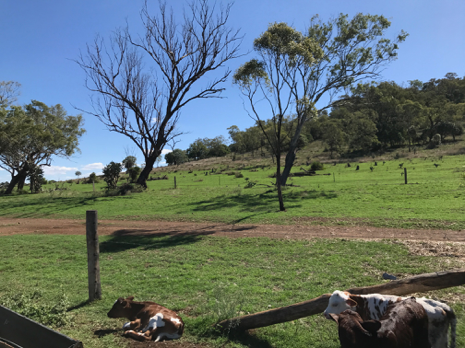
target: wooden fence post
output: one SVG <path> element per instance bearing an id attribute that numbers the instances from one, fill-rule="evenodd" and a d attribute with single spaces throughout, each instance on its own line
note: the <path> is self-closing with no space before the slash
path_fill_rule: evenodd
<path id="1" fill-rule="evenodd" d="M 404 168 L 404 174 L 405 184 L 407 185 L 408 184 L 407 175 L 407 168 Z"/>
<path id="2" fill-rule="evenodd" d="M 176 183 L 176 176 L 174 176 L 174 188 L 175 190 L 177 186 Z"/>
<path id="3" fill-rule="evenodd" d="M 86 235 L 87 243 L 88 265 L 88 278 L 89 298 L 89 302 L 102 298 L 100 278 L 99 255 L 99 247 L 97 225 L 98 225 L 97 212 L 96 210 L 87 210 L 86 213 Z"/>

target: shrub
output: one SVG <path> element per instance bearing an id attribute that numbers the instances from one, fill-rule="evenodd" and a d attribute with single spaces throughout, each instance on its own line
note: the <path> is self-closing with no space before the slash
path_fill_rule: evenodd
<path id="1" fill-rule="evenodd" d="M 238 172 L 234 173 L 235 177 L 238 178 L 243 178 L 244 177 L 242 173 L 241 172 Z"/>
<path id="2" fill-rule="evenodd" d="M 319 161 L 315 161 L 313 162 L 312 162 L 311 166 L 311 170 L 314 171 L 318 170 L 322 170 L 324 169 L 324 165 L 320 162 Z"/>
<path id="3" fill-rule="evenodd" d="M 117 187 L 117 185 L 122 168 L 122 166 L 120 163 L 116 163 L 112 161 L 108 165 L 103 168 L 104 181 L 106 182 L 109 189 L 113 189 Z"/>
<path id="4" fill-rule="evenodd" d="M 132 167 L 127 170 L 128 176 L 128 178 L 132 183 L 136 181 L 141 172 L 141 168 L 139 167 L 136 166 Z"/>
<path id="5" fill-rule="evenodd" d="M 144 189 L 141 185 L 137 184 L 135 185 L 127 183 L 124 184 L 117 188 L 117 194 L 122 195 L 126 195 L 132 193 L 139 193 L 144 191 Z"/>

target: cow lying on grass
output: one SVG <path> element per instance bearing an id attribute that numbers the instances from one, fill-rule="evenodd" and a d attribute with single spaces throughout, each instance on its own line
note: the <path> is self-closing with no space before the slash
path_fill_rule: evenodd
<path id="1" fill-rule="evenodd" d="M 323 314 L 329 319 L 329 313 L 338 314 L 348 309 L 354 310 L 360 315 L 363 320 L 379 320 L 386 311 L 390 304 L 406 299 L 407 298 L 397 296 L 376 294 L 362 295 L 356 295 L 341 291 L 335 291 L 330 297 L 328 306 Z M 449 324 L 451 328 L 451 348 L 455 348 L 456 332 L 456 317 L 454 311 L 447 305 L 438 301 L 424 298 L 417 298 L 416 301 L 423 306 L 428 317 L 428 321 L 429 341 L 432 348 L 447 348 Z"/>
<path id="2" fill-rule="evenodd" d="M 116 301 L 107 315 L 111 318 L 126 318 L 132 320 L 123 326 L 125 336 L 133 338 L 137 340 L 144 341 L 154 340 L 157 342 L 165 338 L 170 339 L 177 339 L 181 337 L 184 329 L 184 324 L 181 318 L 175 312 L 164 307 L 156 303 L 147 301 L 141 302 L 133 301 L 134 297 L 130 296 L 125 299 L 121 297 Z"/>
<path id="3" fill-rule="evenodd" d="M 341 348 L 427 348 L 431 348 L 428 338 L 428 318 L 423 306 L 416 302 L 414 297 L 408 299 L 390 304 L 380 320 L 370 320 L 364 321 L 358 313 L 349 309 L 344 311 L 338 315 L 329 313 L 329 317 L 338 323 L 338 330 Z"/>

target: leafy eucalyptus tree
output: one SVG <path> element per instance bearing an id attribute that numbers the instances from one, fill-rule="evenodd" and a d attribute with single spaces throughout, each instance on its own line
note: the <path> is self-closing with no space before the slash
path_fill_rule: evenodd
<path id="1" fill-rule="evenodd" d="M 364 80 L 378 77 L 382 68 L 397 57 L 398 43 L 403 42 L 408 34 L 402 31 L 392 41 L 384 36 L 391 23 L 384 16 L 358 14 L 349 20 L 347 15 L 341 14 L 324 24 L 317 16 L 313 17 L 307 31 L 302 33 L 284 23 L 274 23 L 254 41 L 254 49 L 258 56 L 242 65 L 235 73 L 234 79 L 249 102 L 248 114 L 256 120 L 263 119 L 264 108 L 259 104 L 260 100 L 268 103 L 269 110 L 266 118 L 272 117 L 275 124 L 275 136 L 279 139 L 281 132 L 282 119 L 287 114 L 295 115 L 295 127 L 286 157 L 285 164 L 280 180 L 281 185 L 285 185 L 296 157 L 297 145 L 302 128 L 306 121 L 314 117 L 337 103 L 340 105 L 344 102 L 335 97 Z M 280 145 L 275 148 L 275 156 L 280 157 Z M 277 163 L 278 179 L 280 161 Z"/>
<path id="2" fill-rule="evenodd" d="M 148 176 L 165 145 L 181 134 L 176 128 L 182 107 L 195 100 L 219 97 L 224 88 L 220 85 L 226 81 L 231 72 L 227 69 L 214 75 L 211 73 L 220 69 L 229 61 L 239 56 L 238 50 L 241 39 L 238 32 L 227 27 L 231 4 L 218 8 L 207 0 L 192 0 L 188 10 L 178 21 L 172 10 L 167 9 L 166 3 L 160 0 L 155 16 L 149 13 L 147 1 L 141 12 L 141 20 L 145 32 L 137 36 L 132 35 L 128 29 L 116 31 L 110 40 L 110 45 L 106 46 L 105 41 L 97 37 L 92 45 L 87 47 L 87 55 L 82 55 L 77 62 L 87 75 L 86 87 L 97 95 L 97 99 L 92 99 L 94 111 L 89 113 L 94 115 L 112 131 L 122 134 L 131 139 L 143 154 L 145 161 L 145 166 L 136 182 L 145 187 Z M 207 75 L 213 75 L 209 83 L 202 84 L 198 83 Z"/>
<path id="3" fill-rule="evenodd" d="M 52 156 L 69 157 L 78 150 L 78 141 L 85 131 L 82 127 L 83 120 L 81 115 L 73 116 L 68 116 L 66 111 L 61 105 L 49 106 L 37 101 L 33 101 L 24 107 L 12 106 L 9 110 L 4 109 L 0 110 L 0 167 L 6 170 L 11 174 L 12 178 L 5 193 L 10 194 L 17 184 L 18 189 L 22 189 L 27 176 L 41 166 L 51 166 Z"/>

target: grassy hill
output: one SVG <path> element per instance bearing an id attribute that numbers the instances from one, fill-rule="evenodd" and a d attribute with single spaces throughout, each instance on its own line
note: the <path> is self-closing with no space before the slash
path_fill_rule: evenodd
<path id="1" fill-rule="evenodd" d="M 275 168 L 270 158 L 254 154 L 236 155 L 236 160 L 232 161 L 232 155 L 186 163 L 182 165 L 154 169 L 151 179 L 163 178 L 167 179 L 148 181 L 148 190 L 136 193 L 129 186 L 123 196 L 115 192 L 106 192 L 104 182 L 96 183 L 94 192 L 92 184 L 77 184 L 77 180 L 46 185 L 43 193 L 0 197 L 0 216 L 74 218 L 83 218 L 86 210 L 97 209 L 101 219 L 154 219 L 196 221 L 216 221 L 230 223 L 319 224 L 349 224 L 413 228 L 434 228 L 465 229 L 465 217 L 463 210 L 465 195 L 465 150 L 463 141 L 444 145 L 438 149 L 409 152 L 407 148 L 401 148 L 371 157 L 330 159 L 321 144 L 315 144 L 299 153 L 293 173 L 308 169 L 307 163 L 319 159 L 324 165 L 324 169 L 317 172 L 315 176 L 292 176 L 283 192 L 286 212 L 279 212 L 273 176 Z M 404 183 L 404 168 L 408 172 L 408 185 Z M 126 182 L 124 174 L 120 182 Z"/>

